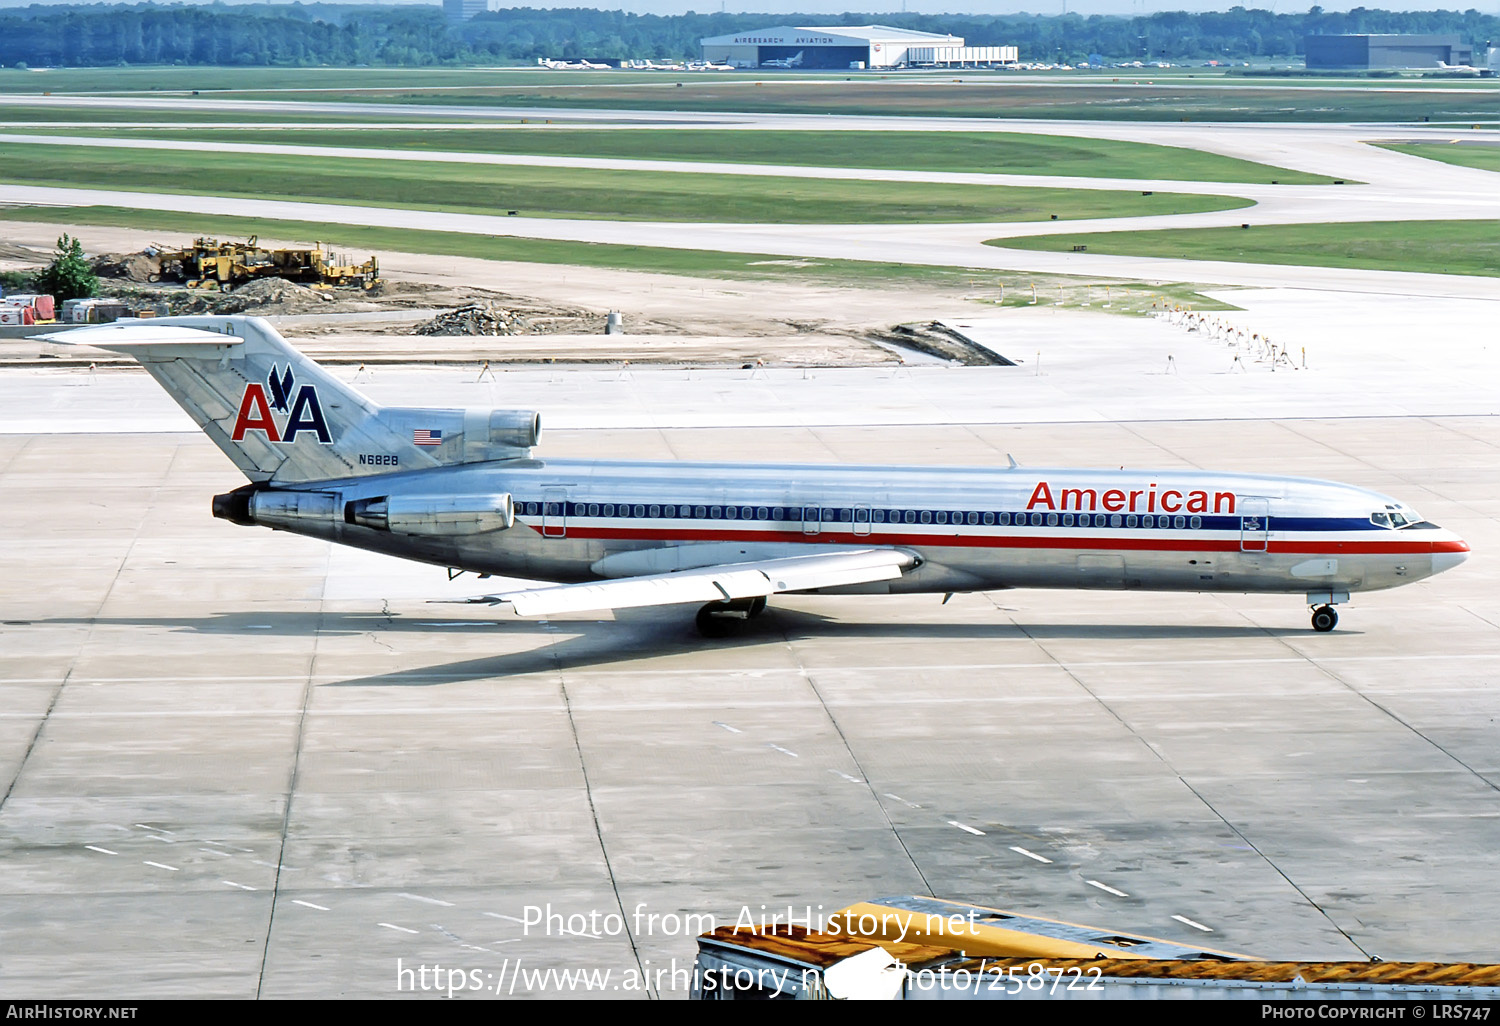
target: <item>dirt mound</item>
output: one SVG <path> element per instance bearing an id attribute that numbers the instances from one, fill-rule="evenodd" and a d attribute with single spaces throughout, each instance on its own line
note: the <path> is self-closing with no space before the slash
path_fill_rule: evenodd
<path id="1" fill-rule="evenodd" d="M 121 283 L 106 290 L 112 295 L 134 305 L 160 306 L 172 316 L 196 314 L 225 315 L 247 313 L 259 316 L 321 312 L 336 301 L 333 293 L 313 289 L 277 278 L 257 280 L 229 293 L 206 290 L 190 290 L 177 287 L 143 287 Z"/>
<path id="2" fill-rule="evenodd" d="M 413 328 L 411 334 L 433 336 L 459 336 L 468 335 L 489 336 L 530 334 L 532 325 L 529 320 L 517 313 L 489 304 L 471 304 L 441 314 L 436 317 Z"/>
<path id="3" fill-rule="evenodd" d="M 279 278 L 265 278 L 251 282 L 216 298 L 215 313 L 228 314 L 252 312 L 257 313 L 296 314 L 316 311 L 331 301 L 331 296 L 323 292 Z"/>
<path id="4" fill-rule="evenodd" d="M 46 252 L 28 247 L 7 242 L 0 241 L 0 260 L 9 262 L 42 264 L 50 261 L 52 257 Z"/>
<path id="5" fill-rule="evenodd" d="M 97 276 L 137 282 L 150 282 L 160 273 L 160 263 L 156 258 L 145 253 L 106 253 L 96 256 L 91 262 L 91 268 Z"/>

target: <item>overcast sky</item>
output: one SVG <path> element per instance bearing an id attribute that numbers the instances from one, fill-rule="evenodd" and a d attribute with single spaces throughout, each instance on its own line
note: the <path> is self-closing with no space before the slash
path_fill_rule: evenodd
<path id="1" fill-rule="evenodd" d="M 1063 13 L 1137 15 L 1176 10 L 1208 11 L 1229 9 L 1234 3 L 1209 0 L 1177 0 L 1163 3 L 1156 0 L 929 0 L 741 0 L 636 0 L 590 3 L 579 0 L 562 0 L 556 3 L 516 3 L 512 0 L 490 0 L 491 8 L 512 7 L 552 8 L 585 7 L 641 13 L 676 14 L 691 10 L 765 13 L 773 18 L 788 13 L 838 15 L 853 8 L 863 13 L 897 12 L 994 14 L 1029 13 L 1052 15 Z M 1475 9 L 1487 13 L 1500 14 L 1500 0 L 1468 0 L 1447 4 L 1370 0 L 1328 0 L 1320 5 L 1327 11 L 1345 11 L 1357 6 L 1390 10 Z M 1278 13 L 1301 13 L 1311 5 L 1301 0 L 1247 0 L 1241 5 L 1254 9 L 1268 9 Z M 75 2 L 79 0 L 0 0 L 0 7 L 23 7 L 32 3 Z M 266 0 L 227 0 L 227 2 L 262 3 Z M 423 0 L 396 0 L 396 2 L 419 2 Z M 368 3 L 372 0 L 347 0 Z"/>

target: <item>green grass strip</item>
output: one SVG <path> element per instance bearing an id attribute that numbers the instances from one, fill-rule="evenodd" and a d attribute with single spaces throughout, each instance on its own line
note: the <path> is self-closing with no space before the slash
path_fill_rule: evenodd
<path id="1" fill-rule="evenodd" d="M 1181 147 L 1025 133 L 971 132 L 774 131 L 678 129 L 587 130 L 554 128 L 519 130 L 506 125 L 493 128 L 396 130 L 380 128 L 292 129 L 270 122 L 263 128 L 185 129 L 111 129 L 109 136 L 200 141 L 204 140 L 422 151 L 666 160 L 800 166 L 1089 177 L 1237 183 L 1330 184 L 1332 178 Z M 84 130 L 72 134 L 105 134 L 105 130 Z"/>
<path id="2" fill-rule="evenodd" d="M 91 248 L 86 225 L 141 229 L 141 247 L 149 241 L 172 245 L 169 232 L 188 237 L 246 238 L 251 235 L 293 243 L 321 242 L 361 258 L 367 253 L 431 254 L 523 263 L 601 268 L 734 280 L 776 281 L 874 288 L 919 285 L 956 289 L 1005 306 L 1029 305 L 1030 284 L 1041 290 L 1043 301 L 1050 304 L 1060 285 L 1067 297 L 1065 305 L 1078 306 L 1102 302 L 1104 285 L 1113 285 L 1114 313 L 1146 312 L 1159 296 L 1202 309 L 1234 309 L 1197 294 L 1186 284 L 1141 286 L 1113 279 L 1021 273 L 998 273 L 992 270 L 855 260 L 826 260 L 700 250 L 525 239 L 447 232 L 381 228 L 287 220 L 199 215 L 104 206 L 0 208 L 0 221 L 43 222 L 78 233 L 86 248 Z"/>
<path id="3" fill-rule="evenodd" d="M 610 77 L 560 79 L 547 85 L 490 87 L 465 90 L 408 89 L 393 93 L 372 91 L 247 92 L 231 94 L 242 99 L 400 103 L 408 105 L 454 105 L 674 111 L 962 117 L 1063 120 L 1265 122 L 1486 122 L 1500 117 L 1500 89 L 1486 84 L 1464 88 L 1428 85 L 1406 87 L 1231 83 L 1220 77 L 1159 82 L 1145 75 L 1106 82 L 1098 78 L 1048 79 L 999 74 L 936 80 L 903 76 L 854 78 L 852 82 L 790 78 L 767 73 L 759 83 L 688 79 L 678 89 L 670 82 L 640 85 L 618 84 Z"/>
<path id="4" fill-rule="evenodd" d="M 1013 221 L 1141 216 L 1231 209 L 1249 205 L 1251 201 L 1225 196 L 922 183 L 853 181 L 711 174 L 507 166 L 167 150 L 155 151 L 34 144 L 0 144 L 0 182 L 263 199 L 330 202 L 475 214 L 503 214 L 511 210 L 530 217 L 744 223 L 899 223 Z"/>
<path id="5" fill-rule="evenodd" d="M 1500 145 L 1435 143 L 1431 144 L 1376 144 L 1386 149 L 1455 165 L 1500 172 Z"/>
<path id="6" fill-rule="evenodd" d="M 1190 229 L 1041 236 L 989 240 L 988 245 L 1005 248 L 1067 252 L 1084 245 L 1089 253 L 1186 259 L 1489 276 L 1500 276 L 1500 221 L 1397 221 L 1254 226 L 1248 229 L 1228 228 Z"/>

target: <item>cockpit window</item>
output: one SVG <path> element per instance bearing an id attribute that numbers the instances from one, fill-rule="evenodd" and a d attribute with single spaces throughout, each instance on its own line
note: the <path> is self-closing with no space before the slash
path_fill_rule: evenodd
<path id="1" fill-rule="evenodd" d="M 1385 511 L 1378 511 L 1371 514 L 1370 521 L 1376 526 L 1396 530 L 1421 526 L 1428 526 L 1421 516 L 1409 508 L 1398 509 L 1396 506 L 1388 505 Z"/>

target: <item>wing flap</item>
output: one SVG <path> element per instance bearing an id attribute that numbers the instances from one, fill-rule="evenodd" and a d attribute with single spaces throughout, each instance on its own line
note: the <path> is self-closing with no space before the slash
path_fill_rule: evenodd
<path id="1" fill-rule="evenodd" d="M 491 602 L 510 603 L 518 614 L 525 616 L 699 602 L 710 602 L 767 596 L 779 593 L 847 586 L 897 578 L 917 561 L 914 556 L 896 549 L 884 548 L 838 551 L 701 568 L 668 573 L 510 592 L 487 597 Z"/>

